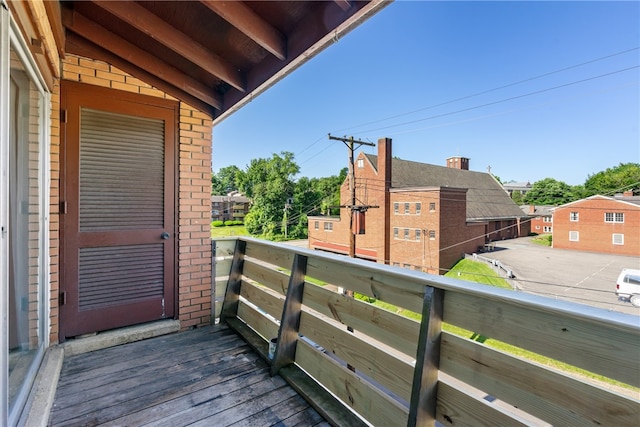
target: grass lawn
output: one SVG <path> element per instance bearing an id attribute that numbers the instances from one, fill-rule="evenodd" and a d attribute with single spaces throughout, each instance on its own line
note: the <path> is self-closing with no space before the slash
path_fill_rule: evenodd
<path id="1" fill-rule="evenodd" d="M 473 282 L 485 284 L 501 288 L 512 289 L 512 287 L 506 280 L 501 277 L 490 267 L 484 263 L 467 259 L 463 259 L 456 264 L 445 276 Z"/>
<path id="2" fill-rule="evenodd" d="M 542 234 L 544 235 L 540 235 L 533 237 L 531 241 L 536 244 L 550 247 L 552 244 L 552 235 L 550 234 Z"/>
<path id="3" fill-rule="evenodd" d="M 250 236 L 245 227 L 240 225 L 232 226 L 211 227 L 211 238 L 231 237 L 236 236 Z"/>

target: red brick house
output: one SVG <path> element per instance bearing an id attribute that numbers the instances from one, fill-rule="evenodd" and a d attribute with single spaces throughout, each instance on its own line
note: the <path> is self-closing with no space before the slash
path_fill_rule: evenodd
<path id="1" fill-rule="evenodd" d="M 554 209 L 553 218 L 553 247 L 557 248 L 599 252 L 624 255 L 640 256 L 640 197 L 631 195 L 612 197 L 596 195 L 560 206 Z"/>
<path id="2" fill-rule="evenodd" d="M 225 196 L 217 195 L 211 196 L 211 221 L 227 221 L 231 220 L 240 221 L 244 221 L 244 218 L 249 211 L 250 203 L 250 199 L 238 193 L 231 193 Z"/>
<path id="3" fill-rule="evenodd" d="M 554 206 L 548 205 L 524 205 L 520 207 L 526 215 L 527 214 L 530 218 L 530 229 L 532 233 L 543 234 L 553 233 L 553 211 Z"/>
<path id="4" fill-rule="evenodd" d="M 466 253 L 476 252 L 488 242 L 527 235 L 529 231 L 528 222 L 521 220 L 527 217 L 512 200 L 491 174 L 468 170 L 469 159 L 458 157 L 448 158 L 446 167 L 409 161 L 393 158 L 391 139 L 381 139 L 378 143 L 378 155 L 360 153 L 355 162 L 354 173 L 357 205 L 369 206 L 364 215 L 364 233 L 356 236 L 355 256 L 378 262 L 440 274 L 450 268 Z M 311 248 L 345 254 L 349 254 L 349 209 L 341 208 L 339 217 L 309 216 L 309 244 Z M 347 178 L 341 189 L 341 203 L 345 206 L 350 194 Z M 361 216 L 357 214 L 356 224 Z"/>

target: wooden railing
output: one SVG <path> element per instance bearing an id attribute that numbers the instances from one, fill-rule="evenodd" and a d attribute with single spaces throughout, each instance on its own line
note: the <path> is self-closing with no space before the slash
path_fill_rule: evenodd
<path id="1" fill-rule="evenodd" d="M 433 425 L 436 419 L 445 426 L 487 425 L 637 426 L 640 415 L 640 318 L 585 306 L 387 266 L 380 264 L 248 238 L 215 241 L 215 312 L 266 357 L 269 339 L 277 338 L 277 347 L 271 363 L 272 374 L 281 374 L 335 425 L 354 425 L 354 413 L 371 424 L 380 426 Z M 443 322 L 631 386 L 625 392 L 539 364 L 441 329 Z M 423 315 L 420 322 L 334 291 L 338 286 Z M 302 380 L 310 376 L 334 397 L 318 397 L 316 383 Z M 352 413 L 333 408 L 335 396 Z"/>

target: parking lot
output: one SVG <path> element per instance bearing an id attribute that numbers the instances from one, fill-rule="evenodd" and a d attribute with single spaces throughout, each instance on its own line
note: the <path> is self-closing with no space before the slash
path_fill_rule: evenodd
<path id="1" fill-rule="evenodd" d="M 631 268 L 640 269 L 640 257 L 614 255 L 550 248 L 533 243 L 529 237 L 515 239 L 496 242 L 495 250 L 483 253 L 483 257 L 497 259 L 512 270 L 516 277 L 516 284 L 521 291 L 590 305 L 608 310 L 632 314 L 640 316 L 640 308 L 633 307 L 629 302 L 618 301 L 615 291 L 615 282 L 622 268 Z"/>

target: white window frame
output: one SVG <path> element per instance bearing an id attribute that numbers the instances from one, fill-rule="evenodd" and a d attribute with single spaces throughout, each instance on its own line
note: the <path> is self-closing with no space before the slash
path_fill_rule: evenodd
<path id="1" fill-rule="evenodd" d="M 436 203 L 434 202 L 430 202 L 429 205 L 429 211 L 431 212 L 435 212 L 436 210 Z"/>
<path id="2" fill-rule="evenodd" d="M 624 246 L 624 234 L 620 233 L 613 233 L 612 236 L 612 244 L 615 245 L 619 245 Z"/>
<path id="3" fill-rule="evenodd" d="M 324 231 L 333 231 L 333 223 L 329 222 L 324 222 Z"/>
<path id="4" fill-rule="evenodd" d="M 399 214 L 399 204 L 398 202 L 394 202 L 394 214 Z"/>
<path id="5" fill-rule="evenodd" d="M 405 215 L 409 215 L 410 213 L 410 203 L 406 202 L 404 204 L 404 213 Z"/>
<path id="6" fill-rule="evenodd" d="M 543 232 L 547 233 L 551 233 L 552 231 L 552 227 L 550 226 L 544 226 L 543 228 Z"/>
<path id="7" fill-rule="evenodd" d="M 419 229 L 415 229 L 415 239 L 416 241 L 420 241 L 421 239 L 421 230 Z"/>
<path id="8" fill-rule="evenodd" d="M 575 211 L 571 211 L 569 216 L 570 222 L 579 222 L 579 212 Z"/>
<path id="9" fill-rule="evenodd" d="M 579 242 L 579 231 L 569 231 L 569 241 L 574 242 Z"/>
<path id="10" fill-rule="evenodd" d="M 404 240 L 409 240 L 410 236 L 410 230 L 407 228 L 405 228 L 404 231 Z"/>
<path id="11" fill-rule="evenodd" d="M 624 223 L 624 213 L 622 212 L 605 212 L 604 217 L 605 224 L 606 223 Z M 607 218 L 610 217 L 610 219 Z"/>
<path id="12" fill-rule="evenodd" d="M 420 215 L 421 211 L 421 204 L 420 202 L 416 202 L 416 215 Z"/>
<path id="13" fill-rule="evenodd" d="M 398 239 L 399 237 L 399 229 L 398 227 L 394 227 L 393 232 L 394 230 L 394 239 Z"/>
<path id="14" fill-rule="evenodd" d="M 364 159 L 357 159 L 357 167 L 360 168 L 364 168 Z"/>
<path id="15" fill-rule="evenodd" d="M 50 259 L 49 248 L 50 186 L 51 96 L 18 26 L 11 16 L 4 0 L 0 4 L 0 176 L 9 176 L 9 134 L 10 112 L 9 98 L 10 70 L 10 53 L 12 48 L 20 60 L 31 83 L 39 93 L 41 103 L 38 107 L 40 123 L 39 132 L 38 184 L 39 188 L 39 265 L 38 314 L 39 318 L 38 333 L 41 337 L 40 343 L 24 380 L 24 384 L 32 384 L 44 355 L 44 351 L 49 345 L 50 321 Z M 22 387 L 15 399 L 13 408 L 9 408 L 8 375 L 8 341 L 3 339 L 0 343 L 0 420 L 8 420 L 8 425 L 16 425 L 29 394 L 31 387 Z M 4 231 L 0 231 L 0 289 L 9 289 L 8 271 L 9 247 L 7 234 L 9 215 L 9 181 L 3 178 L 0 182 L 0 225 Z M 8 318 L 9 302 L 4 292 L 0 292 L 0 316 L 4 319 Z M 0 336 L 4 337 L 8 336 L 8 322 L 0 322 Z"/>

